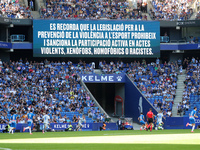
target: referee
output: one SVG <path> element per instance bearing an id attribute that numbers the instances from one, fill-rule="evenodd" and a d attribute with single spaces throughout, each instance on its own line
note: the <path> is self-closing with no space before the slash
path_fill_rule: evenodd
<path id="1" fill-rule="evenodd" d="M 147 112 L 147 120 L 149 124 L 146 131 L 148 131 L 149 127 L 151 132 L 152 131 L 153 125 L 153 117 L 154 115 L 152 111 L 152 107 L 151 109 L 150 107 L 149 112 Z"/>

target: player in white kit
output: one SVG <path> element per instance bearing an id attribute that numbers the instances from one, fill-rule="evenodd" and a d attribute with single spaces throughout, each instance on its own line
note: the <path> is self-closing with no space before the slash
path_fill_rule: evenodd
<path id="1" fill-rule="evenodd" d="M 160 112 L 157 114 L 157 121 L 156 128 L 154 129 L 158 130 L 157 129 L 161 130 L 165 129 L 161 126 L 164 124 L 162 120 L 163 117 L 164 119 L 162 111 L 158 111 Z"/>
<path id="2" fill-rule="evenodd" d="M 47 126 L 48 128 L 49 120 L 50 118 L 47 114 L 43 113 L 44 117 L 43 115 L 43 130 L 42 131 L 43 133 L 46 132 Z"/>
<path id="3" fill-rule="evenodd" d="M 79 119 L 77 129 L 78 132 L 79 130 L 82 131 L 82 127 L 83 125 L 82 124 L 83 122 L 86 123 L 86 120 L 84 114 L 81 119 L 80 117 Z"/>

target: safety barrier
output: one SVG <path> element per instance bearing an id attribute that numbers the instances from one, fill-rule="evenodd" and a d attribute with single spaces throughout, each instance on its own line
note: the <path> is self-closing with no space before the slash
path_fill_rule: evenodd
<path id="1" fill-rule="evenodd" d="M 101 126 L 104 124 L 102 123 L 84 123 L 81 125 L 83 125 L 82 127 L 82 131 L 99 131 Z M 49 129 L 57 131 L 62 130 L 64 130 L 68 127 L 69 123 L 50 123 Z M 116 130 L 118 129 L 116 123 L 106 123 L 106 130 Z M 16 130 L 20 130 L 18 131 L 23 132 L 23 128 L 28 126 L 28 124 L 23 124 L 19 123 L 18 125 L 17 123 Z M 7 124 L 0 124 L 0 132 L 3 132 L 3 129 L 4 131 Z M 72 125 L 74 129 L 76 128 L 77 124 L 78 123 L 74 123 L 70 124 Z M 43 125 L 41 122 L 40 125 L 40 129 L 41 131 Z"/>
<path id="2" fill-rule="evenodd" d="M 186 127 L 186 124 L 189 123 L 189 117 L 167 117 L 165 123 L 164 128 L 167 129 L 191 129 L 191 128 L 190 126 Z M 196 127 L 200 125 L 200 119 L 198 118 L 195 119 Z"/>
<path id="3" fill-rule="evenodd" d="M 25 41 L 25 35 L 11 35 L 10 40 L 11 38 L 11 42 L 21 42 Z"/>

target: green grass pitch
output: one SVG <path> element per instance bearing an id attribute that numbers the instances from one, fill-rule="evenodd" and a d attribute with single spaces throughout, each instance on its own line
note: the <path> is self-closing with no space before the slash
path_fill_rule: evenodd
<path id="1" fill-rule="evenodd" d="M 0 150 L 109 150 L 107 149 L 116 150 L 150 150 L 199 150 L 200 146 L 200 142 L 199 140 L 199 144 L 194 145 L 186 144 L 116 144 L 92 144 L 94 143 L 88 144 L 82 144 L 72 143 L 68 144 L 62 143 L 38 143 L 34 144 L 22 143 L 17 144 L 13 143 L 0 143 Z M 0 134 L 0 142 L 1 140 L 10 139 L 14 140 L 17 139 L 23 139 L 42 138 L 51 138 L 72 137 L 83 137 L 87 138 L 87 136 L 95 136 L 108 136 L 114 136 L 135 135 L 154 135 L 159 134 L 183 134 L 190 133 L 190 132 L 190 130 L 172 130 L 154 131 L 150 132 L 142 131 L 130 131 L 127 130 L 123 131 L 94 131 L 72 132 L 48 132 L 44 134 L 40 132 L 33 133 L 33 136 L 28 133 L 23 133 L 5 134 Z M 200 130 L 195 130 L 195 133 L 191 133 L 192 134 L 200 133 Z"/>

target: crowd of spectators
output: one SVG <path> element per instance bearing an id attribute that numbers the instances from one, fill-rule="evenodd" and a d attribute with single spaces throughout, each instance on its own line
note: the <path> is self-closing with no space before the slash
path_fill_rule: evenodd
<path id="1" fill-rule="evenodd" d="M 0 16 L 2 17 L 11 18 L 24 19 L 28 19 L 28 18 L 32 19 L 33 17 L 31 16 L 31 12 L 30 8 L 25 6 L 26 5 L 21 5 L 19 4 L 19 0 L 1 0 L 0 3 Z"/>
<path id="2" fill-rule="evenodd" d="M 123 1 L 115 0 L 111 1 L 105 0 L 51 0 L 53 1 L 47 0 L 46 3 L 46 8 L 41 7 L 39 11 L 41 16 L 39 18 L 48 19 L 118 19 L 141 20 L 147 20 L 147 16 L 142 14 L 147 12 L 147 5 L 146 1 L 137 1 L 137 8 L 130 7 L 128 0 Z M 193 8 L 190 6 L 193 2 L 193 0 L 152 0 L 152 6 L 154 7 L 149 10 L 150 17 L 154 20 L 165 20 L 169 21 L 178 20 L 188 20 L 192 16 L 193 12 Z M 33 18 L 31 14 L 32 6 L 28 7 L 24 5 L 19 4 L 19 0 L 0 0 L 0 16 L 5 17 L 12 18 L 25 19 L 29 18 L 31 19 Z M 196 3 L 197 7 L 197 11 L 196 19 L 200 19 L 200 15 L 199 6 L 200 3 L 199 0 Z"/>
<path id="3" fill-rule="evenodd" d="M 181 73 L 182 67 L 182 66 L 177 63 L 170 62 L 162 64 L 160 64 L 160 60 L 158 58 L 155 63 L 153 62 L 149 64 L 148 65 L 144 59 L 142 62 L 137 62 L 135 61 L 130 63 L 126 63 L 126 64 L 121 61 L 119 61 L 115 63 L 112 61 L 108 64 L 104 61 L 100 61 L 99 64 L 100 68 L 102 69 L 103 73 L 114 73 L 118 74 L 123 73 L 127 73 L 132 80 L 133 80 L 135 84 L 141 91 L 144 95 L 152 104 L 159 112 L 159 110 L 163 110 L 164 114 L 168 116 L 172 116 L 171 112 L 173 103 L 176 94 L 177 82 L 176 84 L 178 72 L 179 73 Z"/>
<path id="4" fill-rule="evenodd" d="M 200 11 L 198 11 L 196 16 L 196 20 L 200 20 Z"/>
<path id="5" fill-rule="evenodd" d="M 200 108 L 200 100 L 199 102 L 200 96 L 200 62 L 199 58 L 194 58 L 194 57 L 190 60 L 187 59 L 186 74 L 186 78 L 184 82 L 185 86 L 185 90 L 184 88 L 182 103 L 179 104 L 179 107 L 184 111 L 182 112 L 186 115 L 188 115 L 195 105 L 198 108 Z"/>
<path id="6" fill-rule="evenodd" d="M 27 118 L 26 117 L 27 113 L 32 109 L 35 115 L 35 119 L 41 122 L 42 118 L 43 112 L 46 112 L 50 117 L 50 122 L 55 122 L 59 123 L 66 122 L 77 122 L 79 117 L 83 115 L 83 114 L 87 115 L 86 120 L 92 122 L 94 119 L 100 121 L 104 121 L 105 115 L 101 114 L 99 109 L 95 105 L 95 103 L 91 100 L 88 92 L 81 86 L 80 82 L 80 78 L 76 73 L 92 73 L 93 69 L 92 65 L 81 61 L 77 64 L 73 64 L 71 61 L 65 62 L 51 62 L 46 60 L 42 62 L 36 62 L 22 61 L 21 59 L 18 61 L 2 62 L 0 59 L 0 123 L 4 123 L 8 121 L 12 111 L 15 111 L 18 117 L 17 119 L 18 123 L 25 123 Z"/>
<path id="7" fill-rule="evenodd" d="M 193 12 L 193 10 L 191 6 L 189 5 L 194 1 L 188 0 L 152 0 L 152 3 L 153 9 L 150 9 L 150 17 L 154 20 L 165 20 L 169 21 L 180 20 L 187 20 L 192 16 Z"/>
<path id="8" fill-rule="evenodd" d="M 188 37 L 187 43 L 195 44 L 196 43 L 200 43 L 200 37 L 189 36 L 189 39 Z"/>
<path id="9" fill-rule="evenodd" d="M 146 15 L 142 15 L 142 12 L 137 9 L 133 9 L 129 6 L 129 2 L 125 0 L 126 1 L 121 1 L 115 0 L 111 1 L 105 0 L 51 0 L 53 1 L 47 0 L 46 3 L 46 9 L 42 7 L 40 10 L 41 16 L 41 18 L 50 19 L 124 19 L 143 20 L 147 20 L 147 16 Z"/>

